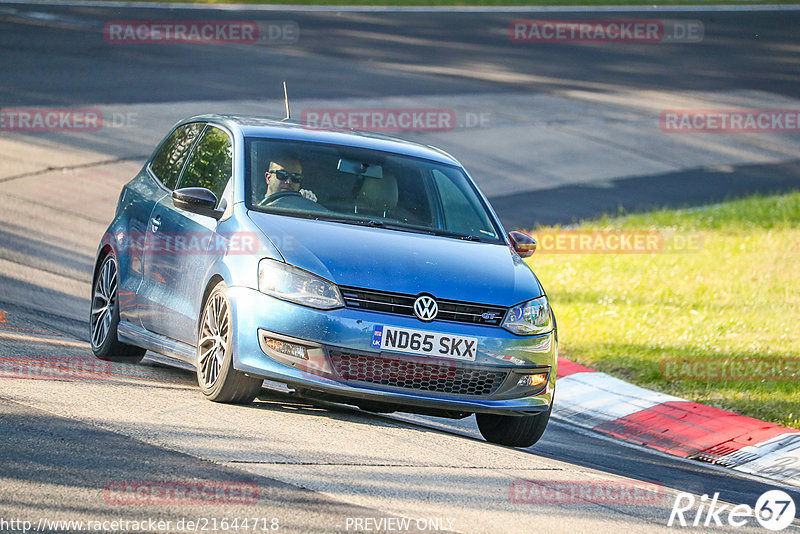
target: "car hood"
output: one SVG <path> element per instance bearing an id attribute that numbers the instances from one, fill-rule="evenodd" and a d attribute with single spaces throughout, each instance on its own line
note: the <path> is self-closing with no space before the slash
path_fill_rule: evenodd
<path id="1" fill-rule="evenodd" d="M 423 234 L 292 217 L 249 211 L 250 218 L 273 243 L 288 263 L 327 279 L 339 285 L 409 294 L 430 293 L 437 298 L 506 306 L 510 306 L 544 294 L 541 285 L 529 267 L 507 245 L 483 243 Z"/>

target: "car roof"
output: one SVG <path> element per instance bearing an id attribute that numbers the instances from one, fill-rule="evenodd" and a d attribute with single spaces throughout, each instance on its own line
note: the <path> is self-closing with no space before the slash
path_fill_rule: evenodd
<path id="1" fill-rule="evenodd" d="M 426 159 L 451 165 L 462 166 L 454 157 L 437 148 L 381 134 L 348 130 L 336 131 L 319 129 L 307 127 L 295 120 L 277 120 L 266 117 L 251 116 L 206 114 L 188 118 L 180 123 L 203 121 L 220 124 L 232 129 L 238 129 L 244 137 L 259 137 L 314 142 L 370 149 Z"/>

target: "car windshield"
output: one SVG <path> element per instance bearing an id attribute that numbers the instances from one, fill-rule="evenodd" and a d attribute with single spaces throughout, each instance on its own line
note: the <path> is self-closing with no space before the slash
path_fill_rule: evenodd
<path id="1" fill-rule="evenodd" d="M 500 233 L 474 185 L 459 167 L 406 156 L 345 146 L 258 138 L 247 138 L 246 145 L 247 204 L 249 209 L 271 213 L 430 234 L 476 241 L 501 242 Z"/>

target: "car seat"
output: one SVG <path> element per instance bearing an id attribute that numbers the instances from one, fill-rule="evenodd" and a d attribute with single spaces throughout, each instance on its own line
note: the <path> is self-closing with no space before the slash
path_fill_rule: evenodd
<path id="1" fill-rule="evenodd" d="M 377 215 L 382 217 L 386 217 L 388 212 L 392 210 L 397 206 L 398 198 L 398 188 L 397 181 L 394 175 L 384 171 L 382 178 L 362 177 L 363 182 L 357 192 L 355 198 L 355 212 L 360 214 Z"/>

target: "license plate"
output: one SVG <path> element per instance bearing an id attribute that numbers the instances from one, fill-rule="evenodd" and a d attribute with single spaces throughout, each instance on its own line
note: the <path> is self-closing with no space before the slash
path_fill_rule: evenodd
<path id="1" fill-rule="evenodd" d="M 477 338 L 466 337 L 440 333 L 380 325 L 375 325 L 373 333 L 372 344 L 373 348 L 432 357 L 446 358 L 470 361 L 475 361 L 478 345 Z"/>

